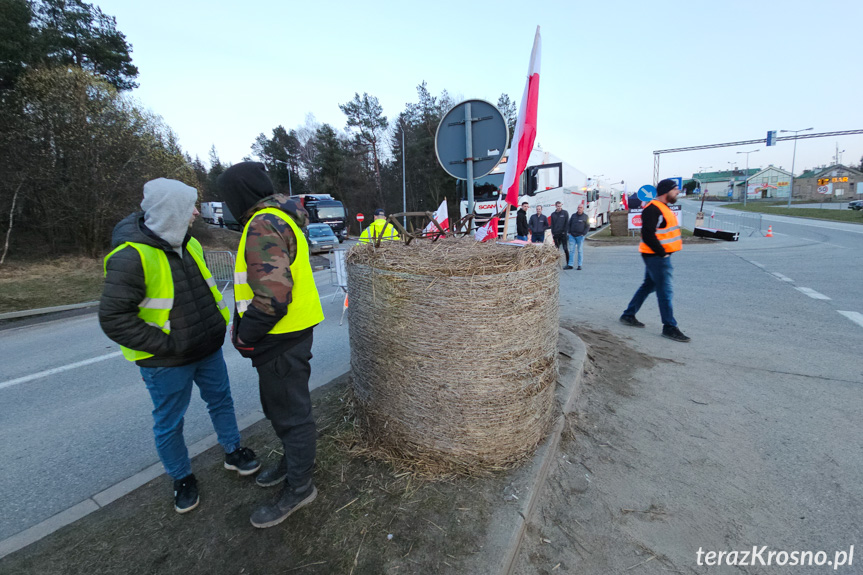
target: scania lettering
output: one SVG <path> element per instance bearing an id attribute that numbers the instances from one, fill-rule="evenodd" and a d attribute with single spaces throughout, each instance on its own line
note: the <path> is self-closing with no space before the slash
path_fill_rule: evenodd
<path id="1" fill-rule="evenodd" d="M 544 215 L 548 216 L 554 209 L 557 201 L 562 202 L 564 208 L 571 216 L 580 204 L 584 204 L 592 229 L 608 223 L 611 211 L 617 209 L 620 199 L 617 191 L 601 187 L 599 182 L 587 177 L 584 173 L 548 152 L 534 149 L 519 183 L 519 205 L 526 200 L 529 205 L 528 217 L 534 213 L 537 205 L 542 205 Z M 475 179 L 474 190 L 476 222 L 481 225 L 505 206 L 500 187 L 502 183 L 509 151 L 500 163 L 489 175 Z M 465 180 L 458 180 L 457 185 L 461 217 L 467 216 L 466 184 Z M 516 207 L 510 210 L 508 238 L 514 237 L 516 230 Z M 503 234 L 505 221 L 501 218 L 499 225 L 499 234 Z"/>

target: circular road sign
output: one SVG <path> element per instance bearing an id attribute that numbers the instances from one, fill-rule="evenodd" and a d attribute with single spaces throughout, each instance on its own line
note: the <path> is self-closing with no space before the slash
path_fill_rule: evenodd
<path id="1" fill-rule="evenodd" d="M 652 200 L 656 197 L 656 188 L 651 185 L 645 185 L 638 189 L 637 196 L 642 202 L 648 202 Z"/>
<path id="2" fill-rule="evenodd" d="M 362 213 L 358 213 L 356 216 L 357 221 L 359 222 L 363 222 L 364 220 L 364 216 Z"/>
<path id="3" fill-rule="evenodd" d="M 508 145 L 509 131 L 503 116 L 495 106 L 487 101 L 474 99 L 463 101 L 448 111 L 439 124 L 435 137 L 435 150 L 439 163 L 448 174 L 459 179 L 467 179 L 466 124 L 465 114 L 467 105 L 471 106 L 470 123 L 472 142 L 473 178 L 480 178 L 491 172 L 501 160 Z"/>

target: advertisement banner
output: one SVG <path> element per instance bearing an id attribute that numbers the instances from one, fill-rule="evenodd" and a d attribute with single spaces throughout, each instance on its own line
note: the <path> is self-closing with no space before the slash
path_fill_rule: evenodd
<path id="1" fill-rule="evenodd" d="M 642 226 L 642 221 L 641 217 L 642 209 L 632 209 L 628 214 L 628 230 L 640 230 Z M 671 210 L 676 214 L 680 224 L 681 214 L 681 206 L 677 205 L 670 205 Z"/>

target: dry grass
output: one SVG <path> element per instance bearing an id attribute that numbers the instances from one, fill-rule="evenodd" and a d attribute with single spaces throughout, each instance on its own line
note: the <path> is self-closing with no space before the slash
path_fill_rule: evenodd
<path id="1" fill-rule="evenodd" d="M 448 239 L 433 243 L 420 242 L 407 246 L 392 241 L 378 248 L 362 243 L 348 253 L 349 326 L 351 341 L 352 385 L 356 402 L 358 426 L 369 452 L 386 458 L 401 468 L 423 475 L 473 475 L 514 465 L 530 455 L 546 434 L 553 414 L 553 395 L 557 372 L 559 257 L 554 247 L 479 244 L 472 239 Z"/>
<path id="2" fill-rule="evenodd" d="M 37 262 L 8 262 L 0 268 L 0 313 L 87 302 L 98 300 L 101 294 L 103 283 L 101 259 L 68 256 Z"/>

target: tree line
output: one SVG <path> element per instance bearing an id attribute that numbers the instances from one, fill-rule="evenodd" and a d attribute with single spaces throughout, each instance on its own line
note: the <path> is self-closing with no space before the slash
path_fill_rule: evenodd
<path id="1" fill-rule="evenodd" d="M 175 178 L 198 188 L 203 201 L 219 201 L 216 179 L 228 167 L 212 147 L 206 162 L 183 151 L 170 127 L 131 96 L 139 71 L 131 61 L 132 48 L 110 15 L 81 0 L 0 0 L 0 235 L 0 265 L 9 254 L 21 258 L 36 253 L 76 253 L 99 257 L 109 247 L 111 230 L 117 221 L 138 207 L 144 182 L 159 177 Z M 390 121 L 376 97 L 364 92 L 339 106 L 345 117 L 344 127 L 318 123 L 310 113 L 302 125 L 289 130 L 280 125 L 254 139 L 246 159 L 264 162 L 278 192 L 329 194 L 344 203 L 357 233 L 356 214 L 382 207 L 389 212 L 402 211 L 402 151 L 408 211 L 434 211 L 446 195 L 450 198 L 451 218 L 456 216 L 455 183 L 437 164 L 433 139 L 441 117 L 456 103 L 446 90 L 435 97 L 424 82 L 417 86 L 417 97 Z M 497 102 L 513 131 L 517 107 L 505 93 Z"/>

